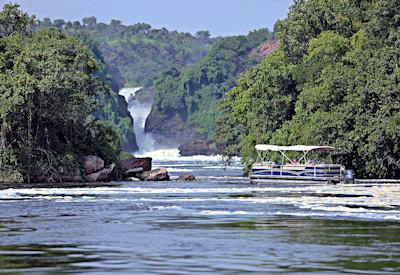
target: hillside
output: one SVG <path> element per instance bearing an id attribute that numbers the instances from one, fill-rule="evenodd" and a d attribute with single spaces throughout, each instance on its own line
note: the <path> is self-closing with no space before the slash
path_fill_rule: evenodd
<path id="1" fill-rule="evenodd" d="M 266 29 L 251 32 L 246 36 L 237 36 L 221 38 L 215 43 L 207 54 L 192 67 L 173 66 L 161 73 L 154 82 L 155 91 L 153 108 L 146 122 L 146 131 L 151 132 L 160 143 L 170 143 L 170 145 L 178 146 L 182 145 L 181 150 L 183 154 L 199 153 L 217 153 L 218 149 L 212 142 L 215 132 L 215 122 L 219 115 L 218 106 L 218 100 L 224 96 L 226 92 L 234 86 L 236 78 L 239 74 L 257 63 L 258 58 L 252 53 L 260 44 L 273 37 L 272 33 Z"/>
<path id="2" fill-rule="evenodd" d="M 100 104 L 102 108 L 95 114 L 119 134 L 123 150 L 132 152 L 137 149 L 131 118 L 127 110 L 127 105 L 124 99 L 118 95 L 118 91 L 123 87 L 145 86 L 151 89 L 155 77 L 161 71 L 172 66 L 189 66 L 194 64 L 207 53 L 208 49 L 215 39 L 210 39 L 208 31 L 198 31 L 195 36 L 188 33 L 182 33 L 175 31 L 169 31 L 165 29 L 155 29 L 144 23 L 139 23 L 132 25 L 123 25 L 119 20 L 111 20 L 110 24 L 98 23 L 96 17 L 86 17 L 81 21 L 67 22 L 62 19 L 51 20 L 46 18 L 39 22 L 38 29 L 53 28 L 60 28 L 67 34 L 77 37 L 91 48 L 94 54 L 101 65 L 100 73 L 112 89 L 107 96 L 101 98 Z"/>
<path id="3" fill-rule="evenodd" d="M 59 19 L 52 21 L 47 18 L 43 19 L 40 23 L 40 28 L 49 27 L 54 27 L 62 29 L 68 34 L 76 36 L 85 36 L 91 39 L 96 45 L 104 59 L 105 63 L 116 67 L 121 74 L 123 84 L 128 87 L 139 86 L 151 86 L 154 76 L 160 71 L 171 65 L 175 65 L 188 66 L 193 64 L 203 56 L 205 55 L 213 40 L 209 38 L 209 33 L 206 31 L 198 31 L 195 36 L 188 33 L 184 33 L 175 31 L 169 31 L 165 28 L 159 29 L 152 28 L 151 25 L 144 23 L 139 23 L 131 25 L 123 25 L 121 21 L 117 20 L 112 20 L 109 24 L 97 22 L 96 17 L 86 17 L 81 21 L 69 22 Z M 109 71 L 114 78 L 113 71 Z M 120 78 L 117 74 L 116 78 Z"/>

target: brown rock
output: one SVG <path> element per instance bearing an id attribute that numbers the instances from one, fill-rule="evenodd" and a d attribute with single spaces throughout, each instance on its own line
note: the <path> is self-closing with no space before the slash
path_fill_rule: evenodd
<path id="1" fill-rule="evenodd" d="M 89 182 L 108 181 L 109 181 L 113 178 L 111 176 L 114 166 L 116 165 L 111 165 L 111 167 L 109 168 L 103 169 L 99 171 L 85 176 L 85 179 Z"/>
<path id="2" fill-rule="evenodd" d="M 178 181 L 195 181 L 196 179 L 193 175 L 189 174 L 183 174 L 179 176 L 175 179 Z"/>
<path id="3" fill-rule="evenodd" d="M 170 178 L 166 169 L 164 168 L 159 168 L 154 170 L 148 171 L 146 171 L 138 175 L 139 179 L 143 181 L 169 181 L 170 179 Z"/>
<path id="4" fill-rule="evenodd" d="M 123 175 L 125 179 L 132 177 L 137 177 L 138 174 L 143 172 L 143 168 L 141 167 L 137 167 L 139 168 L 135 168 L 127 170 L 123 172 Z"/>
<path id="5" fill-rule="evenodd" d="M 143 171 L 150 171 L 152 167 L 152 158 L 148 157 L 146 158 L 131 158 L 123 160 L 121 162 L 122 167 L 124 171 L 137 168 L 143 168 Z"/>
<path id="6" fill-rule="evenodd" d="M 104 167 L 104 161 L 100 158 L 96 156 L 85 156 L 83 159 L 83 168 L 86 175 L 94 173 L 103 169 Z"/>
<path id="7" fill-rule="evenodd" d="M 277 50 L 279 49 L 280 45 L 280 44 L 279 40 L 272 39 L 272 40 L 265 41 L 265 42 L 260 45 L 256 48 L 252 50 L 251 55 L 253 57 L 255 57 L 258 62 L 262 60 L 265 57 L 269 56 Z"/>

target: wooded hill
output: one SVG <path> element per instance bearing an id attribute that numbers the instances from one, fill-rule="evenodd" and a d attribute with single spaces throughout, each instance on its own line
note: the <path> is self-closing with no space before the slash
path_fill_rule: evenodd
<path id="1" fill-rule="evenodd" d="M 86 17 L 81 21 L 67 22 L 62 19 L 57 19 L 53 21 L 48 18 L 39 21 L 38 29 L 56 28 L 61 29 L 64 33 L 77 37 L 91 49 L 101 66 L 99 73 L 112 89 L 106 97 L 102 96 L 99 109 L 96 113 L 97 117 L 101 119 L 118 133 L 121 139 L 122 149 L 131 152 L 137 149 L 133 131 L 132 122 L 123 98 L 118 95 L 118 91 L 124 87 L 145 86 L 147 91 L 152 90 L 153 81 L 160 72 L 172 66 L 191 66 L 207 53 L 211 45 L 216 40 L 210 38 L 210 34 L 206 31 L 198 31 L 196 35 L 163 29 L 154 29 L 149 24 L 141 23 L 130 25 L 123 25 L 119 20 L 113 20 L 108 24 L 97 22 L 96 17 Z"/>
<path id="2" fill-rule="evenodd" d="M 219 114 L 217 101 L 224 96 L 225 92 L 234 86 L 236 77 L 243 71 L 257 63 L 262 55 L 262 51 L 258 53 L 252 52 L 263 42 L 272 38 L 272 33 L 266 29 L 251 32 L 246 36 L 239 36 L 211 39 L 208 31 L 199 31 L 194 35 L 161 29 L 154 29 L 150 25 L 142 23 L 131 25 L 123 25 L 119 20 L 112 20 L 110 24 L 98 23 L 96 17 L 88 17 L 76 22 L 66 22 L 61 19 L 52 21 L 46 17 L 39 24 L 39 28 L 55 27 L 61 29 L 66 33 L 79 38 L 88 44 L 99 60 L 104 61 L 103 75 L 114 91 L 109 101 L 103 101 L 103 108 L 97 113 L 119 132 L 124 144 L 128 142 L 126 138 L 129 134 L 125 120 L 118 121 L 118 117 L 123 116 L 125 105 L 116 103 L 121 100 L 116 94 L 119 89 L 124 86 L 143 86 L 148 90 L 154 91 L 154 106 L 146 125 L 146 130 L 155 134 L 159 143 L 166 144 L 173 140 L 177 146 L 188 140 L 197 139 L 211 141 L 215 133 L 215 121 Z M 207 147 L 203 153 L 207 153 Z"/>
<path id="3" fill-rule="evenodd" d="M 198 31 L 195 36 L 188 33 L 184 33 L 175 31 L 169 31 L 165 28 L 159 29 L 152 28 L 151 25 L 144 23 L 139 23 L 131 25 L 123 25 L 121 21 L 117 20 L 112 20 L 109 24 L 98 22 L 95 17 L 86 17 L 81 21 L 69 22 L 59 19 L 52 21 L 48 18 L 41 20 L 39 24 L 39 28 L 46 28 L 50 27 L 62 29 L 65 33 L 79 37 L 86 37 L 96 45 L 96 49 L 104 59 L 105 63 L 117 68 L 122 75 L 114 75 L 112 69 L 108 71 L 111 77 L 128 87 L 141 86 L 151 86 L 155 75 L 169 66 L 174 65 L 188 66 L 193 64 L 206 54 L 213 40 L 207 31 Z"/>
<path id="4" fill-rule="evenodd" d="M 237 82 L 237 87 L 230 90 L 221 105 L 224 114 L 218 125 L 218 138 L 225 149 L 224 153 L 228 156 L 240 154 L 248 168 L 255 158 L 254 145 L 258 143 L 269 143 L 281 145 L 306 144 L 311 145 L 332 145 L 338 149 L 336 160 L 351 168 L 355 169 L 358 177 L 400 178 L 400 37 L 399 26 L 400 2 L 395 0 L 341 1 L 296 0 L 290 9 L 287 19 L 276 23 L 276 34 L 281 44 L 280 50 L 263 60 L 260 64 L 244 73 Z"/>
<path id="5" fill-rule="evenodd" d="M 267 29 L 261 29 L 250 33 L 246 36 L 236 36 L 220 38 L 214 44 L 208 53 L 192 67 L 173 66 L 162 72 L 154 82 L 155 94 L 153 108 L 146 124 L 146 130 L 156 134 L 160 140 L 173 140 L 180 144 L 198 139 L 212 141 L 215 134 L 215 123 L 220 114 L 217 101 L 222 98 L 228 90 L 235 86 L 235 80 L 239 74 L 259 62 L 259 55 L 252 52 L 263 42 L 273 39 L 273 34 Z"/>

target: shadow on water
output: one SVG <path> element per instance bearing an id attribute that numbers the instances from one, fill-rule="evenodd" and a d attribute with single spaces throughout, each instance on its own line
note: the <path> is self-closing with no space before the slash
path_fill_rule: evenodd
<path id="1" fill-rule="evenodd" d="M 54 245 L 32 244 L 19 244 L 17 245 L 0 245 L 0 272 L 28 272 L 32 271 L 39 272 L 50 271 L 54 272 L 59 271 L 89 270 L 90 267 L 85 268 L 74 266 L 77 264 L 98 261 L 98 257 L 93 257 L 91 252 L 83 250 L 76 246 L 72 245 Z"/>

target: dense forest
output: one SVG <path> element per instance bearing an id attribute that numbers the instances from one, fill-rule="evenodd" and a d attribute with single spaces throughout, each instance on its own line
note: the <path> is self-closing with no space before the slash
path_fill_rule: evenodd
<path id="1" fill-rule="evenodd" d="M 254 65 L 259 61 L 258 55 L 253 52 L 261 43 L 273 39 L 273 34 L 267 29 L 261 29 L 250 33 L 246 36 L 236 36 L 221 38 L 216 41 L 208 53 L 192 67 L 173 66 L 160 73 L 154 81 L 155 94 L 153 108 L 146 124 L 146 130 L 156 134 L 162 139 L 175 140 L 178 144 L 198 138 L 200 139 L 213 140 L 215 133 L 215 122 L 219 115 L 218 100 L 222 98 L 228 90 L 235 86 L 235 80 L 239 74 Z"/>
<path id="2" fill-rule="evenodd" d="M 99 72 L 101 76 L 111 88 L 107 95 L 101 97 L 100 108 L 96 113 L 97 117 L 104 121 L 117 132 L 121 140 L 122 149 L 131 153 L 137 149 L 133 131 L 132 122 L 124 99 L 117 94 L 122 87 L 130 87 L 143 86 L 145 92 L 153 91 L 153 83 L 160 72 L 172 66 L 190 66 L 194 64 L 207 53 L 212 44 L 217 39 L 211 39 L 208 31 L 198 31 L 195 35 L 162 29 L 154 29 L 149 24 L 141 23 L 130 25 L 124 25 L 118 20 L 112 20 L 109 24 L 98 22 L 94 16 L 84 18 L 80 21 L 71 22 L 60 19 L 53 20 L 46 18 L 38 22 L 37 29 L 57 28 L 69 35 L 76 37 L 90 48 L 101 65 Z"/>
<path id="3" fill-rule="evenodd" d="M 120 144 L 115 132 L 108 128 L 94 116 L 98 109 L 100 100 L 110 89 L 100 76 L 101 69 L 91 50 L 75 38 L 63 34 L 60 30 L 48 29 L 36 31 L 36 18 L 19 10 L 17 5 L 6 4 L 0 14 L 0 152 L 0 182 L 30 181 L 30 177 L 39 171 L 56 182 L 59 174 L 67 171 L 79 169 L 81 158 L 86 155 L 100 156 L 108 164 L 118 162 Z"/>
<path id="4" fill-rule="evenodd" d="M 240 76 L 236 87 L 230 90 L 221 102 L 222 116 L 218 125 L 217 139 L 223 144 L 225 156 L 241 155 L 247 167 L 255 160 L 254 144 L 267 143 L 284 145 L 299 144 L 333 145 L 337 148 L 336 159 L 348 167 L 355 169 L 359 177 L 400 178 L 400 42 L 399 22 L 400 4 L 397 0 L 341 1 L 296 0 L 290 9 L 287 19 L 278 22 L 276 26 L 276 36 L 280 39 L 281 46 L 279 50 L 264 59 L 261 63 Z"/>
<path id="5" fill-rule="evenodd" d="M 172 65 L 178 64 L 182 66 L 187 66 L 192 65 L 205 55 L 214 40 L 210 38 L 209 32 L 205 31 L 198 31 L 194 37 L 189 33 L 185 33 L 174 31 L 169 31 L 165 28 L 157 29 L 146 23 L 139 23 L 131 25 L 123 25 L 121 21 L 117 20 L 113 20 L 108 24 L 97 21 L 96 17 L 85 17 L 80 21 L 71 22 L 60 19 L 52 20 L 45 18 L 39 22 L 39 28 L 49 28 L 49 27 L 62 29 L 66 33 L 78 37 L 84 37 L 96 46 L 96 50 L 104 59 L 106 64 L 112 66 L 108 72 L 110 76 L 126 87 L 145 86 L 151 86 L 154 78 L 159 72 Z"/>

